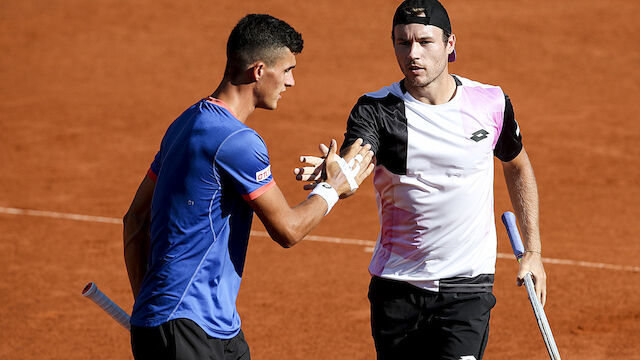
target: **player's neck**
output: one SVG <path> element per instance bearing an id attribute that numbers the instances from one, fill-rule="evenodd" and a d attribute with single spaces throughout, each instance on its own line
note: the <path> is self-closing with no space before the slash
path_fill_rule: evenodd
<path id="1" fill-rule="evenodd" d="M 415 87 L 405 82 L 405 86 L 408 92 L 416 99 L 421 102 L 432 105 L 440 105 L 449 102 L 455 96 L 457 89 L 455 80 L 446 70 L 437 78 L 425 86 Z"/>
<path id="2" fill-rule="evenodd" d="M 211 96 L 225 103 L 238 120 L 244 123 L 255 109 L 255 105 L 253 99 L 252 89 L 246 86 L 240 85 L 233 85 L 231 82 L 223 80 L 221 83 Z"/>

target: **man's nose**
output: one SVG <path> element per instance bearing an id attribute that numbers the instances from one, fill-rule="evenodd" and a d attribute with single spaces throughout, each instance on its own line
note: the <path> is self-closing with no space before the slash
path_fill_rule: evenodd
<path id="1" fill-rule="evenodd" d="M 293 72 L 291 72 L 287 74 L 285 78 L 285 86 L 290 87 L 294 86 L 295 84 L 294 75 L 293 77 Z"/>
<path id="2" fill-rule="evenodd" d="M 409 58 L 414 59 L 420 58 L 419 57 L 419 52 L 420 48 L 421 48 L 419 43 L 417 42 L 412 42 L 410 46 L 409 52 L 408 54 Z"/>

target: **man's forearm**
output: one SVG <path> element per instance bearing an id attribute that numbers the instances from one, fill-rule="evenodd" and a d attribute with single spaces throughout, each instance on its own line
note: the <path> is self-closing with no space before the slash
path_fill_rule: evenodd
<path id="1" fill-rule="evenodd" d="M 252 204 L 255 211 L 272 238 L 283 247 L 288 248 L 296 244 L 316 226 L 317 226 L 322 219 L 327 208 L 324 200 L 318 196 L 314 196 L 305 200 L 291 209 L 287 204 L 278 187 L 264 194 Z M 278 202 L 282 202 L 281 206 L 273 206 Z"/>
<path id="2" fill-rule="evenodd" d="M 145 176 L 138 189 L 131 205 L 123 220 L 124 224 L 123 236 L 124 256 L 130 283 L 135 300 L 139 291 L 147 269 L 147 264 L 149 253 L 150 239 L 149 230 L 151 214 L 151 203 L 155 187 L 155 183 L 149 176 Z"/>
<path id="3" fill-rule="evenodd" d="M 504 169 L 505 178 L 511 201 L 523 234 L 525 250 L 536 252 L 541 252 L 541 245 L 539 229 L 539 202 L 537 186 L 533 170 L 527 155 L 524 151 L 513 164 L 505 164 Z"/>
<path id="4" fill-rule="evenodd" d="M 536 294 L 543 306 L 546 302 L 546 274 L 542 263 L 540 234 L 539 229 L 539 204 L 537 186 L 532 167 L 524 149 L 514 160 L 503 164 L 505 178 L 513 207 L 519 221 L 521 231 L 523 235 L 525 254 L 521 260 L 517 278 L 520 285 L 526 273 L 532 273 L 535 284 Z"/>
<path id="5" fill-rule="evenodd" d="M 123 234 L 125 262 L 132 291 L 135 300 L 138 293 L 147 268 L 147 262 L 149 251 L 149 217 L 137 218 L 129 213 L 124 217 L 124 229 Z"/>

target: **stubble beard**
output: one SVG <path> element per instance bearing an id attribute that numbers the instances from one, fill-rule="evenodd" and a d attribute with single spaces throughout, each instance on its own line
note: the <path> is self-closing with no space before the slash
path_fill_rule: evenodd
<path id="1" fill-rule="evenodd" d="M 423 75 L 417 76 L 412 75 L 408 69 L 405 74 L 405 85 L 415 89 L 425 88 L 428 87 L 440 78 L 441 78 L 446 71 L 446 66 L 438 64 L 438 71 L 436 74 L 428 69 L 425 68 Z"/>
<path id="2" fill-rule="evenodd" d="M 410 77 L 405 75 L 405 79 L 407 80 L 409 86 L 413 88 L 419 88 L 426 87 L 434 80 L 429 78 L 421 77 Z"/>

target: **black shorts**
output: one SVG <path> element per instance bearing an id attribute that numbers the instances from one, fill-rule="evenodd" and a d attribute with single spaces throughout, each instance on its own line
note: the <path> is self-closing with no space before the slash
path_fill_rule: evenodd
<path id="1" fill-rule="evenodd" d="M 131 327 L 131 342 L 133 355 L 136 360 L 194 360 L 198 359 L 219 360 L 250 360 L 249 348 L 241 331 L 232 339 L 222 339 L 214 338 L 205 333 L 196 323 L 188 319 L 176 319 L 154 327 Z"/>
<path id="2" fill-rule="evenodd" d="M 424 290 L 404 282 L 385 279 L 373 276 L 370 284 L 369 297 L 371 305 L 371 317 L 372 333 L 379 360 L 400 359 L 437 359 L 466 360 L 481 359 L 488 340 L 490 311 L 494 306 L 496 301 L 492 292 L 435 292 Z"/>

